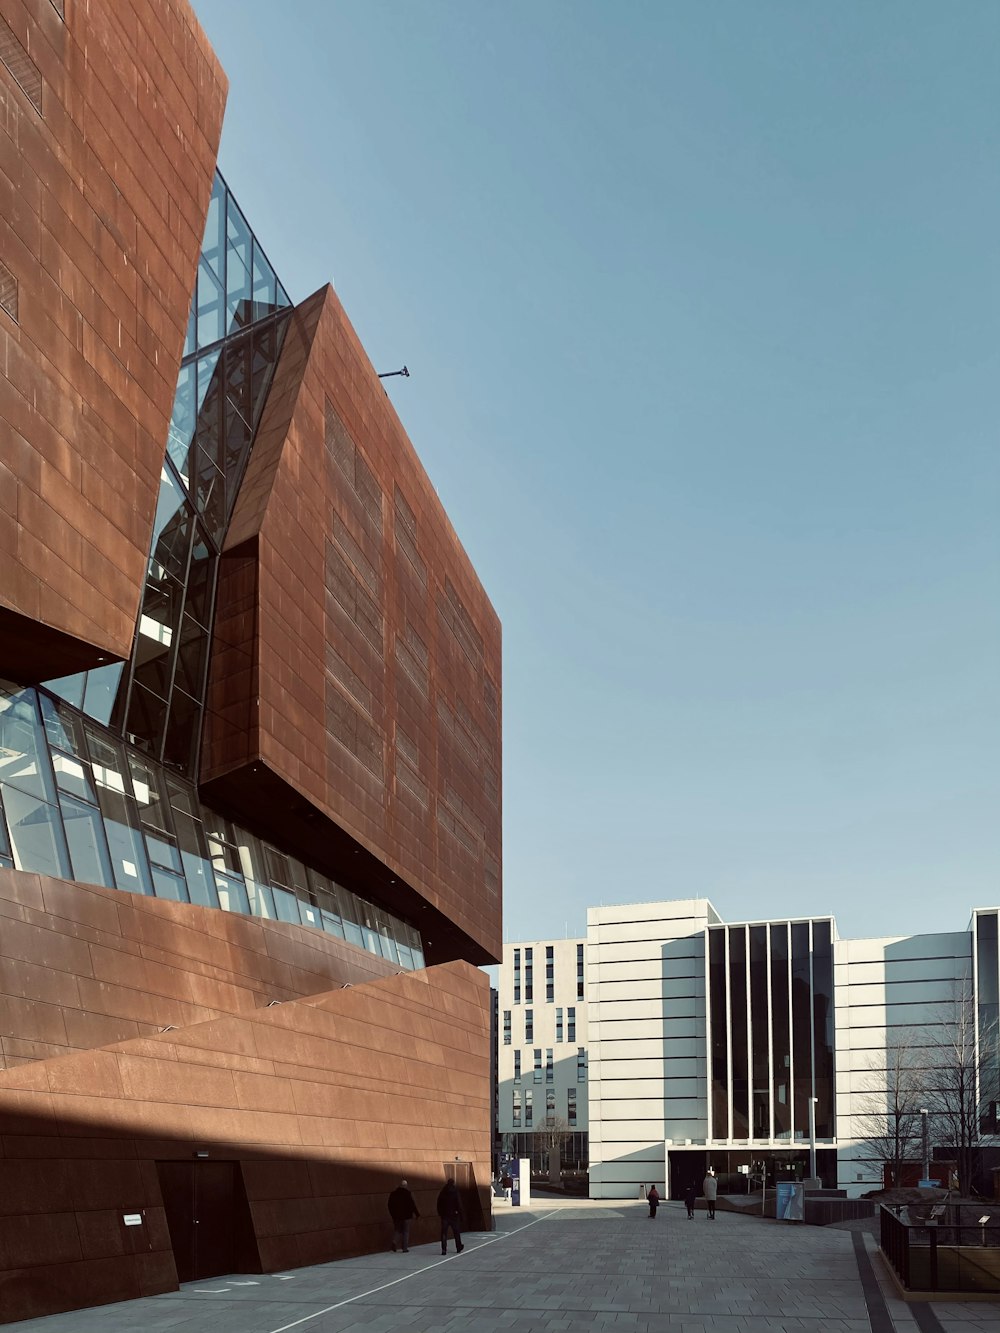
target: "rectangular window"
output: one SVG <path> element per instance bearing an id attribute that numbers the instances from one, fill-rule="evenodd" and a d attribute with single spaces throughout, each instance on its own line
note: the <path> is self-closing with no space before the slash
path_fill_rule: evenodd
<path id="1" fill-rule="evenodd" d="M 512 1039 L 512 1021 L 511 1010 L 504 1009 L 503 1014 L 503 1045 L 511 1045 Z"/>
<path id="2" fill-rule="evenodd" d="M 554 1121 L 556 1105 L 555 1100 L 555 1089 L 551 1088 L 546 1090 L 546 1117 L 548 1124 Z"/>
<path id="3" fill-rule="evenodd" d="M 546 946 L 546 1001 L 551 1003 L 554 999 L 554 946 Z"/>
<path id="4" fill-rule="evenodd" d="M 514 1051 L 513 1056 L 514 1065 L 513 1080 L 515 1084 L 520 1084 L 521 1080 L 521 1052 L 519 1049 Z"/>
<path id="5" fill-rule="evenodd" d="M 513 1092 L 512 1109 L 512 1123 L 515 1128 L 520 1128 L 522 1121 L 522 1099 L 520 1090 L 514 1088 Z"/>
<path id="6" fill-rule="evenodd" d="M 567 1124 L 572 1127 L 577 1125 L 577 1092 L 576 1088 L 569 1088 L 567 1092 Z"/>
<path id="7" fill-rule="evenodd" d="M 533 1095 L 532 1090 L 528 1089 L 525 1092 L 525 1128 L 531 1128 L 533 1121 Z"/>
<path id="8" fill-rule="evenodd" d="M 729 1057 L 726 950 L 726 932 L 724 927 L 708 930 L 709 1051 L 711 1084 L 710 1102 L 711 1112 L 711 1134 L 716 1140 L 729 1138 Z"/>
<path id="9" fill-rule="evenodd" d="M 540 1048 L 534 1048 L 534 1083 L 542 1083 L 542 1052 Z"/>
<path id="10" fill-rule="evenodd" d="M 584 945 L 578 942 L 577 947 L 577 1000 L 584 1000 Z"/>
<path id="11" fill-rule="evenodd" d="M 520 1004 L 521 1000 L 521 950 L 515 948 L 513 958 L 513 1004 Z"/>
<path id="12" fill-rule="evenodd" d="M 576 1038 L 576 1011 L 574 1006 L 567 1009 L 567 1041 L 571 1043 L 575 1042 Z"/>
<path id="13" fill-rule="evenodd" d="M 747 987 L 748 983 L 747 930 L 745 926 L 729 927 L 729 984 L 731 1035 L 732 1101 L 732 1136 L 737 1139 L 748 1139 L 750 1121 L 749 1102 L 750 1080 L 747 1023 Z"/>
<path id="14" fill-rule="evenodd" d="M 533 1044 L 533 1009 L 525 1009 L 524 1013 L 525 1033 L 524 1039 L 526 1044 Z"/>
<path id="15" fill-rule="evenodd" d="M 524 951 L 524 997 L 526 1003 L 533 1003 L 533 949 L 527 946 Z"/>
<path id="16" fill-rule="evenodd" d="M 554 1071 L 553 1048 L 546 1048 L 546 1083 L 551 1084 L 554 1080 Z"/>
<path id="17" fill-rule="evenodd" d="M 563 1009 L 559 1006 L 556 1010 L 556 1034 L 555 1039 L 557 1044 L 563 1043 Z"/>
<path id="18" fill-rule="evenodd" d="M 587 1077 L 587 1053 L 585 1047 L 578 1047 L 577 1078 L 578 1084 L 586 1081 Z"/>

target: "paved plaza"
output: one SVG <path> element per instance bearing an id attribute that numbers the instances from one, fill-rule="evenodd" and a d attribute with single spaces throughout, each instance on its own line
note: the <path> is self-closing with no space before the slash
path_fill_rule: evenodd
<path id="1" fill-rule="evenodd" d="M 406 1255 L 389 1252 L 272 1275 L 222 1278 L 187 1285 L 177 1293 L 18 1323 L 10 1328 L 41 1333 L 300 1333 L 381 1333 L 449 1330 L 455 1333 L 559 1333 L 563 1330 L 689 1331 L 705 1333 L 996 1333 L 1000 1326 L 1000 1304 L 908 1305 L 895 1299 L 879 1262 L 870 1230 L 792 1226 L 721 1213 L 712 1223 L 702 1211 L 689 1221 L 682 1206 L 666 1204 L 652 1222 L 643 1203 L 540 1203 L 499 1213 L 496 1232 L 467 1235 L 465 1253 L 441 1258 L 438 1244 L 415 1247 Z"/>

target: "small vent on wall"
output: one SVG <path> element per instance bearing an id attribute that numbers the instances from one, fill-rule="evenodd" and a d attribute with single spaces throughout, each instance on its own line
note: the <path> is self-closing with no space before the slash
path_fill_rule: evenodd
<path id="1" fill-rule="evenodd" d="M 18 318 L 18 283 L 15 277 L 0 260 L 0 307 L 16 322 Z"/>
<path id="2" fill-rule="evenodd" d="M 40 71 L 6 20 L 0 19 L 0 59 L 38 112 L 42 113 L 42 79 Z"/>

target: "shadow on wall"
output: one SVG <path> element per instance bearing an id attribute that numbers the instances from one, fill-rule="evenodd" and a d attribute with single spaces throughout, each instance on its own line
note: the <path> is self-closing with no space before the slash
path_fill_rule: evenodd
<path id="1" fill-rule="evenodd" d="M 0 1228 L 0 1323 L 176 1290 L 178 1283 L 232 1273 L 257 1273 L 312 1264 L 389 1248 L 392 1227 L 385 1201 L 404 1173 L 421 1214 L 410 1231 L 413 1245 L 437 1240 L 436 1196 L 449 1173 L 458 1175 L 467 1229 L 482 1230 L 492 1226 L 483 1163 L 427 1160 L 394 1164 L 366 1160 L 363 1148 L 353 1160 L 275 1152 L 225 1140 L 206 1142 L 140 1135 L 112 1119 L 59 1120 L 11 1109 L 11 1096 L 0 1093 L 0 1127 L 4 1148 Z"/>

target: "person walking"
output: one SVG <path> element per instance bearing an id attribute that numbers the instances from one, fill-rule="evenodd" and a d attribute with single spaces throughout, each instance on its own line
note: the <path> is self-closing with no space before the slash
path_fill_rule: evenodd
<path id="1" fill-rule="evenodd" d="M 684 1200 L 687 1210 L 687 1215 L 689 1219 L 694 1218 L 695 1212 L 695 1203 L 697 1195 L 697 1188 L 694 1181 L 689 1181 L 686 1186 L 684 1192 Z"/>
<path id="2" fill-rule="evenodd" d="M 437 1212 L 441 1222 L 441 1251 L 444 1256 L 447 1252 L 447 1237 L 449 1228 L 454 1237 L 457 1254 L 465 1249 L 461 1239 L 462 1211 L 460 1196 L 453 1177 L 449 1177 L 438 1196 L 437 1203 Z"/>
<path id="3" fill-rule="evenodd" d="M 660 1199 L 655 1183 L 651 1187 L 647 1195 L 647 1199 L 649 1206 L 649 1215 L 650 1219 L 655 1219 L 657 1209 Z"/>
<path id="4" fill-rule="evenodd" d="M 388 1195 L 388 1210 L 393 1223 L 392 1251 L 397 1252 L 397 1239 L 403 1252 L 408 1253 L 409 1232 L 411 1220 L 420 1216 L 413 1195 L 409 1190 L 407 1179 L 403 1179 L 398 1187 Z"/>
<path id="5" fill-rule="evenodd" d="M 710 1167 L 702 1183 L 702 1191 L 707 1203 L 709 1220 L 715 1220 L 717 1195 L 718 1191 L 718 1182 L 713 1169 Z"/>

